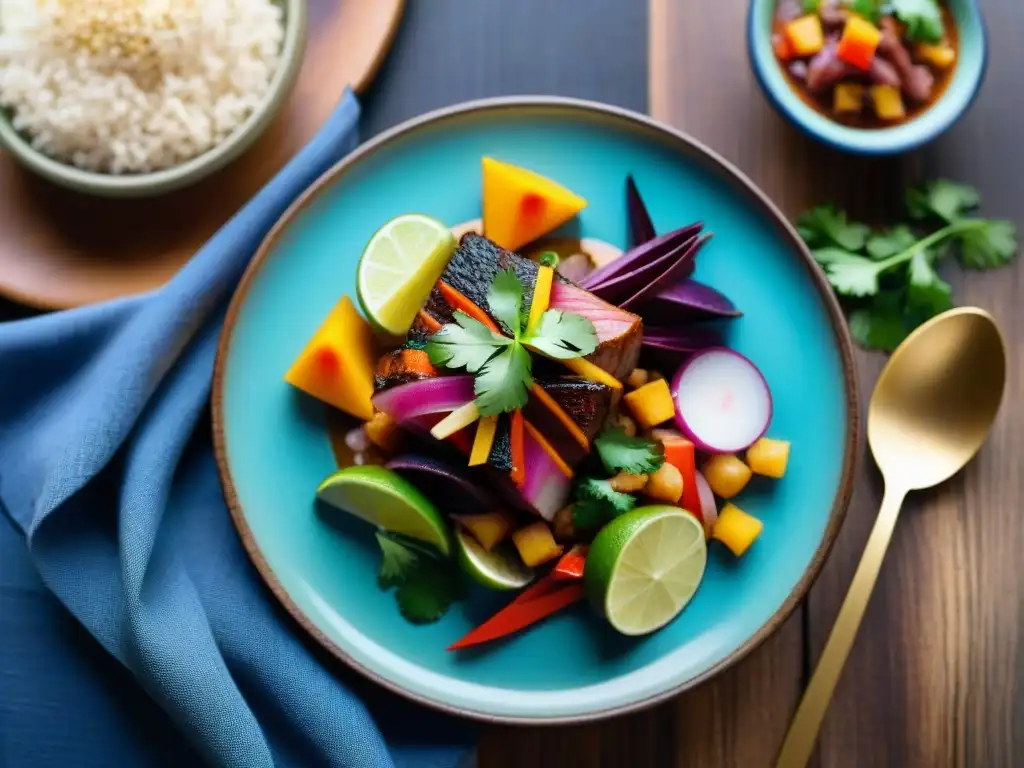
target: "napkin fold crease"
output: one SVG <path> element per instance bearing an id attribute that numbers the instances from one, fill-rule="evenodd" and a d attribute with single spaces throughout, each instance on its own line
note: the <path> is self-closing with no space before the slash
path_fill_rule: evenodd
<path id="1" fill-rule="evenodd" d="M 45 584 L 112 655 L 122 662 L 211 764 L 243 768 L 282 765 L 358 768 L 452 768 L 465 756 L 470 730 L 363 684 L 329 671 L 263 585 L 238 540 L 225 507 L 210 443 L 208 405 L 215 354 L 227 304 L 244 270 L 268 230 L 302 190 L 356 145 L 359 104 L 350 91 L 311 142 L 162 288 L 149 294 L 0 325 L 0 505 L 24 534 L 30 555 Z M 364 701 L 375 702 L 376 719 Z"/>

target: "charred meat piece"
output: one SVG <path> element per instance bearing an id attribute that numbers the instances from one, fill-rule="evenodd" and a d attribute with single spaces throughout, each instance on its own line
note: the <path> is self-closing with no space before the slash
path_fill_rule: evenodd
<path id="1" fill-rule="evenodd" d="M 934 76 L 927 66 L 914 64 L 910 54 L 900 38 L 896 22 L 892 17 L 886 16 L 881 22 L 882 35 L 878 48 L 878 54 L 892 64 L 899 75 L 903 92 L 914 101 L 925 102 L 931 98 L 935 84 Z"/>
<path id="2" fill-rule="evenodd" d="M 895 66 L 888 60 L 879 56 L 874 56 L 869 67 L 867 74 L 875 84 L 883 85 L 887 85 L 898 88 L 902 87 L 902 80 Z"/>
<path id="3" fill-rule="evenodd" d="M 613 394 L 611 389 L 605 385 L 574 376 L 555 376 L 551 377 L 537 377 L 536 382 L 561 412 L 573 422 L 575 429 L 563 423 L 562 417 L 551 409 L 550 405 L 534 393 L 523 410 L 524 417 L 540 431 L 569 466 L 575 466 L 588 455 L 588 451 L 577 437 L 581 434 L 588 443 L 597 435 L 611 408 Z"/>
<path id="4" fill-rule="evenodd" d="M 414 341 L 382 356 L 378 361 L 374 375 L 375 391 L 381 391 L 395 386 L 438 376 L 439 372 L 431 363 L 426 352 L 419 343 Z"/>
<path id="5" fill-rule="evenodd" d="M 549 308 L 578 313 L 592 321 L 598 334 L 599 346 L 587 359 L 621 380 L 635 367 L 639 354 L 642 325 L 639 317 L 605 302 L 557 274 L 552 289 Z M 523 306 L 530 307 L 538 268 L 536 263 L 501 248 L 487 238 L 468 232 L 461 240 L 441 279 L 486 312 L 497 323 L 487 303 L 487 294 L 497 273 L 502 270 L 513 269 L 524 287 Z M 443 324 L 451 321 L 452 309 L 439 290 L 435 287 L 424 309 L 437 322 Z"/>

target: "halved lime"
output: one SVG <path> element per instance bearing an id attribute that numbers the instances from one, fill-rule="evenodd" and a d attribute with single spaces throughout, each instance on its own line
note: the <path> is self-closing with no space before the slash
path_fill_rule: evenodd
<path id="1" fill-rule="evenodd" d="M 430 500 L 411 483 L 396 473 L 382 466 L 368 465 L 347 467 L 338 471 L 326 478 L 317 489 L 317 496 L 321 501 L 347 512 L 387 531 L 405 535 L 432 545 L 445 555 L 452 554 L 451 532 L 441 514 Z"/>
<path id="2" fill-rule="evenodd" d="M 489 552 L 467 531 L 459 529 L 455 533 L 460 565 L 466 573 L 483 586 L 497 590 L 511 590 L 523 588 L 535 578 L 535 572 L 523 563 L 515 549 L 507 543 L 499 545 Z"/>
<path id="3" fill-rule="evenodd" d="M 661 628 L 678 615 L 694 595 L 705 571 L 707 552 L 703 528 L 694 516 L 677 507 L 665 506 L 647 506 L 636 509 L 613 520 L 598 533 L 590 547 L 584 572 L 584 584 L 589 599 L 616 630 L 627 635 L 643 635 Z"/>
<path id="4" fill-rule="evenodd" d="M 454 235 L 442 222 L 421 214 L 404 214 L 390 220 L 373 235 L 362 254 L 357 273 L 357 292 L 362 309 L 368 320 L 380 330 L 400 337 L 407 333 L 416 315 L 444 270 L 457 245 Z"/>

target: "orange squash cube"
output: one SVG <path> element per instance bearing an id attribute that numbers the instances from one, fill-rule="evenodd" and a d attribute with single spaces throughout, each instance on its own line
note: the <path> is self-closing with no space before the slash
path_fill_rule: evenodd
<path id="1" fill-rule="evenodd" d="M 513 520 L 506 514 L 500 511 L 482 514 L 454 516 L 457 522 L 475 538 L 485 550 L 490 551 L 498 544 L 505 540 L 511 532 L 513 527 Z"/>
<path id="2" fill-rule="evenodd" d="M 882 37 L 882 33 L 880 29 L 863 17 L 851 14 L 846 22 L 837 52 L 837 58 L 861 70 L 866 70 L 870 67 Z"/>
<path id="3" fill-rule="evenodd" d="M 534 567 L 558 557 L 563 553 L 564 547 L 557 544 L 548 525 L 541 520 L 516 531 L 512 534 L 513 542 L 524 564 L 530 567 Z"/>
<path id="4" fill-rule="evenodd" d="M 786 441 L 775 440 L 767 438 L 762 438 L 749 448 L 746 455 L 747 463 L 753 473 L 777 479 L 782 478 L 785 474 L 787 467 L 790 451 L 790 443 Z"/>
<path id="5" fill-rule="evenodd" d="M 787 23 L 785 27 L 785 34 L 793 55 L 800 57 L 816 54 L 824 47 L 824 33 L 820 17 L 817 13 L 811 13 Z"/>
<path id="6" fill-rule="evenodd" d="M 623 399 L 633 418 L 642 429 L 649 429 L 672 419 L 675 413 L 675 405 L 667 383 L 663 378 L 651 382 L 625 395 Z"/>
<path id="7" fill-rule="evenodd" d="M 713 529 L 712 538 L 716 539 L 726 546 L 732 553 L 738 557 L 743 555 L 762 533 L 763 527 L 762 522 L 729 502 L 720 512 Z"/>

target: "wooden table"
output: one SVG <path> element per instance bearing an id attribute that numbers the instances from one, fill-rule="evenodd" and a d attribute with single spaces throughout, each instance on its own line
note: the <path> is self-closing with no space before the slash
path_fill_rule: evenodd
<path id="1" fill-rule="evenodd" d="M 822 767 L 991 768 L 1024 764 L 1024 583 L 1018 568 L 1024 546 L 1024 470 L 1024 411 L 1016 401 L 1024 387 L 1024 358 L 1015 354 L 1024 339 L 1024 260 L 1009 268 L 988 274 L 949 272 L 957 303 L 980 305 L 993 313 L 1002 326 L 1011 355 L 1007 398 L 989 443 L 965 471 L 937 491 L 911 496 L 824 726 L 814 764 Z M 745 3 L 738 0 L 650 0 L 650 112 L 712 146 L 750 175 L 790 216 L 816 203 L 833 201 L 871 218 L 898 207 L 905 183 L 944 176 L 978 185 L 988 214 L 1024 222 L 1024 154 L 1021 150 L 1024 86 L 1024 4 L 1017 0 L 981 0 L 990 29 L 991 65 L 984 91 L 969 115 L 937 144 L 897 161 L 846 158 L 805 138 L 770 109 L 751 75 L 744 42 Z M 481 744 L 480 768 L 635 768 L 681 766 L 754 768 L 771 765 L 848 586 L 881 500 L 880 478 L 865 455 L 847 521 L 831 557 L 805 605 L 759 650 L 717 679 L 652 711 L 598 725 L 561 729 L 492 729 Z M 880 354 L 859 353 L 858 364 L 865 400 L 885 359 Z"/>
<path id="2" fill-rule="evenodd" d="M 988 214 L 1024 221 L 1024 154 L 1020 149 L 1024 62 L 1024 4 L 1019 0 L 982 0 L 991 32 L 992 64 L 983 94 L 967 118 L 934 146 L 900 160 L 862 160 L 842 156 L 807 140 L 772 112 L 751 77 L 744 42 L 745 1 L 732 0 L 629 0 L 434 0 L 410 3 L 393 54 L 365 100 L 365 135 L 428 109 L 469 98 L 507 93 L 553 93 L 605 100 L 653 114 L 696 136 L 742 167 L 790 216 L 815 203 L 834 200 L 868 217 L 898 206 L 904 183 L 941 175 L 978 185 Z M 822 768 L 947 768 L 998 768 L 1024 764 L 1024 589 L 1016 566 L 1024 551 L 1024 473 L 1018 468 L 1024 446 L 1024 413 L 1014 401 L 1024 386 L 1024 357 L 1011 357 L 1008 396 L 991 440 L 970 468 L 941 489 L 911 497 L 822 733 L 816 764 Z M 648 712 L 589 726 L 551 729 L 489 728 L 481 739 L 480 768 L 670 768 L 674 766 L 757 768 L 771 764 L 850 580 L 880 501 L 879 478 L 865 456 L 852 507 L 834 552 L 804 607 L 752 656 L 708 684 Z M 997 315 L 1012 353 L 1020 347 L 1024 330 L 1024 260 L 1016 266 L 990 274 L 950 272 L 957 302 L 979 304 Z M 884 362 L 880 355 L 861 353 L 858 359 L 865 394 Z M 0 301 L 0 319 L 25 313 Z"/>

